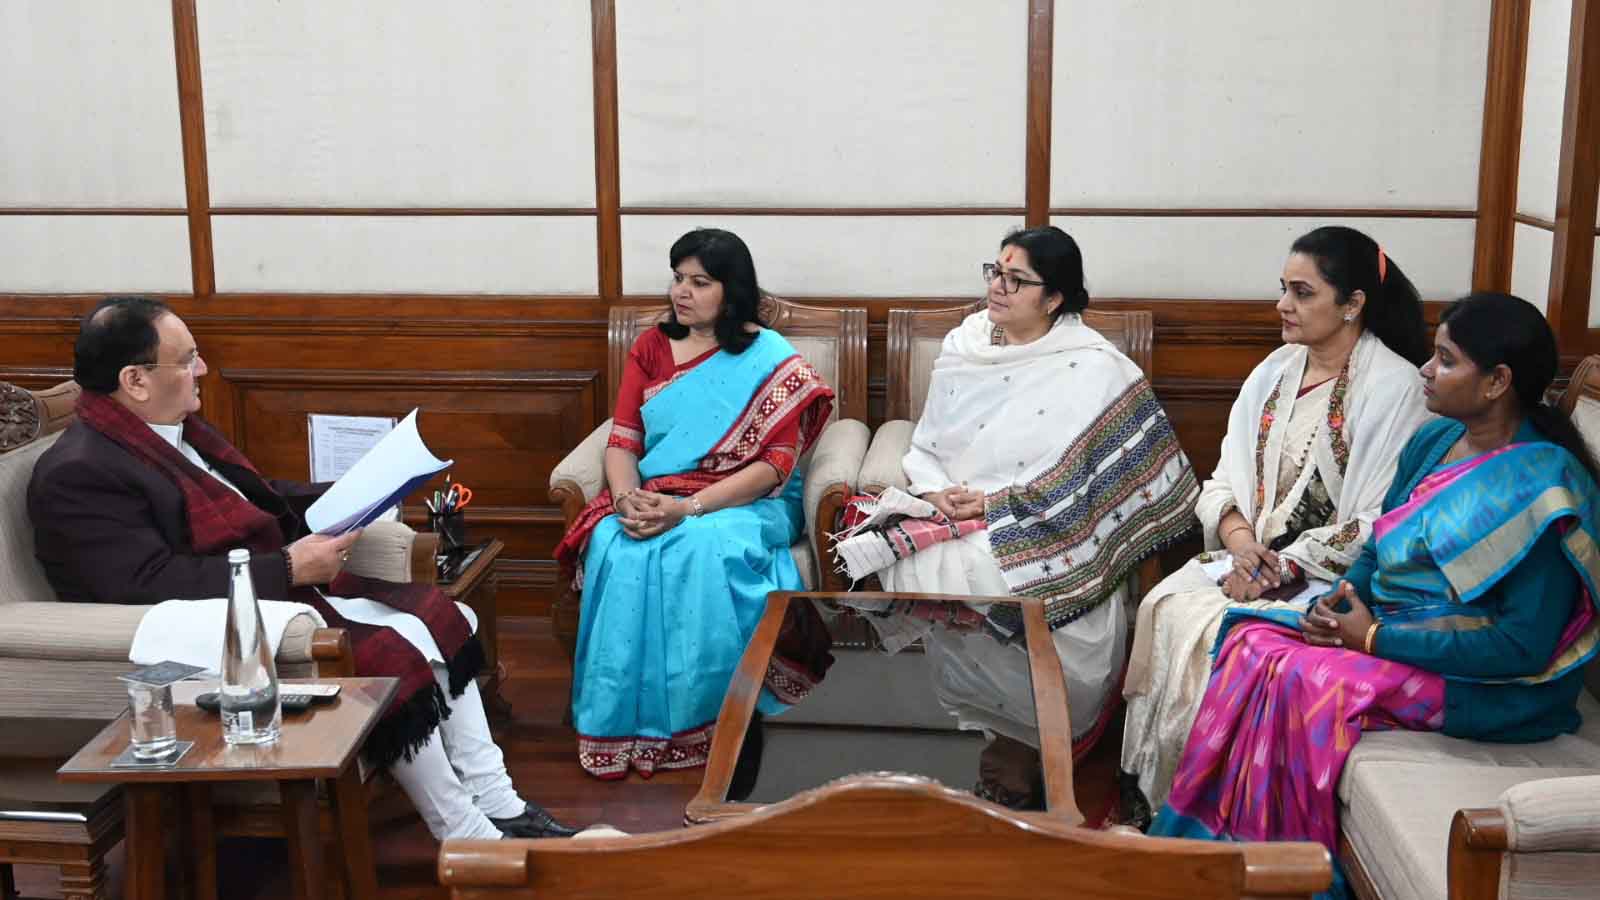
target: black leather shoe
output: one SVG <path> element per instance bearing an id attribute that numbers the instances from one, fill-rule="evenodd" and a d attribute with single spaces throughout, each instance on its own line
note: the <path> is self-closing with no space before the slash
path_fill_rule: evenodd
<path id="1" fill-rule="evenodd" d="M 571 828 L 554 819 L 547 811 L 532 802 L 528 802 L 520 815 L 504 819 L 489 818 L 491 822 L 507 837 L 528 838 L 570 837 L 577 833 L 578 829 Z"/>

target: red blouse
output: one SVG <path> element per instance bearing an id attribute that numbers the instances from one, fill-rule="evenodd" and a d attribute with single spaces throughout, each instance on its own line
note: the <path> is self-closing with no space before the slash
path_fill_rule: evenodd
<path id="1" fill-rule="evenodd" d="M 608 446 L 622 449 L 639 456 L 643 456 L 645 434 L 641 411 L 645 402 L 673 381 L 712 357 L 720 349 L 715 347 L 680 365 L 674 363 L 670 339 L 659 328 L 651 327 L 641 334 L 630 349 L 621 379 Z M 796 464 L 795 450 L 799 440 L 799 423 L 797 418 L 774 435 L 756 459 L 770 464 L 785 481 Z"/>

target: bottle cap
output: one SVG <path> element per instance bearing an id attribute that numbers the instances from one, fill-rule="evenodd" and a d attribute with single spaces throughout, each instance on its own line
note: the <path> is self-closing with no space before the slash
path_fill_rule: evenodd
<path id="1" fill-rule="evenodd" d="M 228 562 L 231 564 L 247 564 L 250 559 L 250 553 L 247 549 L 241 548 L 237 548 L 229 551 L 228 556 Z"/>

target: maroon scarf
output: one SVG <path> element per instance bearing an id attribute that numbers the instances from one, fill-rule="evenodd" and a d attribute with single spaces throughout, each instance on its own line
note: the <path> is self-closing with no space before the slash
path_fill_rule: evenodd
<path id="1" fill-rule="evenodd" d="M 256 553 L 280 552 L 287 542 L 277 519 L 192 463 L 126 407 L 109 396 L 84 391 L 76 404 L 79 419 L 170 479 L 183 494 L 190 533 L 190 548 L 195 555 L 219 555 L 239 546 Z M 369 739 L 363 752 L 375 766 L 386 767 L 403 757 L 409 760 L 449 711 L 426 657 L 393 629 L 346 620 L 311 586 L 291 587 L 287 600 L 308 604 L 318 610 L 330 626 L 346 629 L 352 642 L 357 676 L 399 678 L 397 695 Z M 432 585 L 398 584 L 341 573 L 327 586 L 333 595 L 367 597 L 417 617 L 425 624 L 447 661 L 451 694 L 458 695 L 484 664 L 483 648 L 453 601 Z M 272 493 L 253 465 L 209 424 L 192 415 L 184 419 L 183 438 L 209 461 L 244 469 L 257 479 L 252 488 Z"/>

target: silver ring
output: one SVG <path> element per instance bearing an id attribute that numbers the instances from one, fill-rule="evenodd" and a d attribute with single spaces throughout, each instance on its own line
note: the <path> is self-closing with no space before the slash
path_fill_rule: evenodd
<path id="1" fill-rule="evenodd" d="M 341 561 L 348 561 L 350 554 L 348 550 L 343 550 L 339 553 Z"/>

